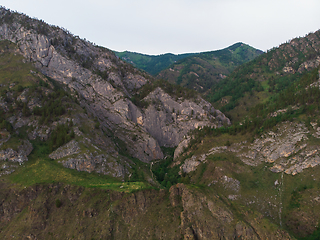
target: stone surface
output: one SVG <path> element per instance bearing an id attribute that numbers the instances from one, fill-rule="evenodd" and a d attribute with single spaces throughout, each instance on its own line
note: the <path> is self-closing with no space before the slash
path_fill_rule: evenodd
<path id="1" fill-rule="evenodd" d="M 181 171 L 183 171 L 185 173 L 189 173 L 196 170 L 198 165 L 200 165 L 203 161 L 203 163 L 206 162 L 206 155 L 204 154 L 200 156 L 197 156 L 195 155 L 190 158 L 185 160 L 183 164 L 180 167 Z"/>
<path id="2" fill-rule="evenodd" d="M 188 146 L 190 142 L 191 138 L 188 136 L 187 138 L 181 141 L 175 150 L 174 155 L 174 160 L 176 160 L 180 155 Z"/>
<path id="3" fill-rule="evenodd" d="M 231 122 L 222 113 L 216 110 L 206 101 L 199 99 L 199 104 L 186 100 L 177 101 L 161 90 L 157 89 L 146 97 L 146 100 L 160 102 L 159 107 L 152 104 L 146 109 L 140 109 L 129 100 L 132 93 L 150 81 L 150 78 L 119 59 L 110 50 L 97 47 L 86 41 L 77 38 L 59 28 L 50 29 L 46 35 L 38 34 L 34 29 L 26 29 L 17 23 L 12 25 L 2 24 L 0 28 L 0 38 L 9 40 L 17 44 L 22 55 L 36 66 L 43 74 L 64 84 L 72 91 L 76 92 L 82 105 L 92 114 L 98 118 L 103 128 L 117 133 L 117 137 L 126 144 L 128 152 L 133 156 L 143 161 L 148 162 L 154 159 L 160 159 L 164 156 L 159 146 L 177 146 L 189 130 L 206 125 L 213 126 L 220 126 Z M 38 98 L 31 98 L 27 104 L 30 109 L 42 105 Z M 85 69 L 83 62 L 79 62 L 79 57 L 83 59 L 92 59 L 92 64 Z M 73 53 L 62 44 L 52 44 L 58 40 L 72 45 Z M 92 69 L 105 73 L 103 78 L 99 75 L 93 73 Z M 18 97 L 25 102 L 25 91 Z M 33 132 L 30 139 L 37 137 L 39 133 Z M 174 108 L 180 114 L 173 114 Z"/>
<path id="4" fill-rule="evenodd" d="M 239 192 L 240 188 L 240 181 L 236 179 L 229 177 L 225 175 L 224 174 L 221 179 L 223 186 L 227 189 L 231 190 L 235 192 Z"/>
<path id="5" fill-rule="evenodd" d="M 294 175 L 301 172 L 305 169 L 320 165 L 320 158 L 319 154 L 320 150 L 319 146 L 308 143 L 308 135 L 310 132 L 304 123 L 285 122 L 278 125 L 277 133 L 271 131 L 262 135 L 250 144 L 244 142 L 227 146 L 214 147 L 205 154 L 207 156 L 224 152 L 230 152 L 235 153 L 246 165 L 256 166 L 262 163 L 262 162 L 273 163 L 273 166 L 269 168 L 274 173 L 283 172 Z M 195 156 L 190 159 L 187 159 L 183 165 L 186 171 L 194 171 L 200 163 Z M 313 132 L 313 136 L 317 137 L 318 128 L 317 123 L 312 123 L 314 129 Z"/>
<path id="6" fill-rule="evenodd" d="M 317 56 L 315 59 L 307 61 L 303 63 L 299 66 L 298 72 L 301 73 L 306 70 L 308 70 L 318 67 L 320 64 L 320 56 Z"/>
<path id="7" fill-rule="evenodd" d="M 229 153 L 233 153 L 242 160 L 246 165 L 257 166 L 263 162 L 274 164 L 270 168 L 271 171 L 276 173 L 283 172 L 294 175 L 300 173 L 305 169 L 314 167 L 320 165 L 320 148 L 318 145 L 310 144 L 308 136 L 310 134 L 318 138 L 318 132 L 320 128 L 317 123 L 310 123 L 314 130 L 310 131 L 304 124 L 305 123 L 285 122 L 278 125 L 278 128 L 276 132 L 271 131 L 262 135 L 253 142 L 249 144 L 245 141 L 239 143 L 231 144 L 231 146 L 220 146 L 211 148 L 207 153 L 197 156 L 195 155 L 184 161 L 180 168 L 183 172 L 188 173 L 196 170 L 201 163 L 206 161 L 207 156 L 225 152 Z M 176 164 L 181 163 L 176 161 Z"/>
<path id="8" fill-rule="evenodd" d="M 147 109 L 145 109 L 141 120 L 142 124 L 153 137 L 158 141 L 161 146 L 171 147 L 176 146 L 180 143 L 190 130 L 191 130 L 205 126 L 219 127 L 225 124 L 230 125 L 230 120 L 223 115 L 220 111 L 216 110 L 207 102 L 200 98 L 199 98 L 197 103 L 189 100 L 175 100 L 168 94 L 164 92 L 161 88 L 157 88 L 147 96 L 144 100 L 153 103 L 149 105 Z"/>
<path id="9" fill-rule="evenodd" d="M 15 162 L 21 164 L 26 161 L 28 161 L 28 160 L 27 156 L 31 153 L 33 149 L 32 145 L 28 140 L 24 140 L 21 144 L 22 145 L 19 145 L 17 150 L 13 150 L 12 148 L 8 148 L 0 151 L 0 160 L 4 161 Z"/>
<path id="10" fill-rule="evenodd" d="M 126 169 L 125 165 L 118 162 L 117 159 L 110 155 L 108 155 L 98 152 L 102 152 L 99 148 L 92 144 L 90 139 L 84 138 L 80 143 L 75 140 L 73 140 L 60 147 L 50 154 L 49 155 L 50 159 L 58 160 L 62 163 L 64 167 L 78 170 L 79 171 L 94 172 L 119 178 L 123 179 L 128 172 Z M 81 148 L 80 145 L 85 146 Z M 96 149 L 94 150 L 88 150 L 90 149 Z"/>
<path id="11" fill-rule="evenodd" d="M 34 140 L 38 138 L 43 141 L 47 141 L 51 132 L 51 128 L 45 125 L 38 125 L 38 124 L 34 127 L 36 128 L 32 131 L 28 132 L 28 137 L 30 140 Z M 37 121 L 36 121 L 32 124 L 37 123 Z"/>
<path id="12" fill-rule="evenodd" d="M 75 154 L 79 153 L 80 152 L 80 148 L 77 141 L 73 140 L 59 148 L 50 154 L 49 155 L 50 158 L 53 159 L 58 159 Z"/>

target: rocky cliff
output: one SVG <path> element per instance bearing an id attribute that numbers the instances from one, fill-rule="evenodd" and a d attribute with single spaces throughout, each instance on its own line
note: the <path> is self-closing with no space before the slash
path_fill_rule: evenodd
<path id="1" fill-rule="evenodd" d="M 76 94 L 82 106 L 86 107 L 87 111 L 96 116 L 104 129 L 109 129 L 116 133 L 117 137 L 125 143 L 130 154 L 139 159 L 146 162 L 164 157 L 159 146 L 175 146 L 181 141 L 188 131 L 199 126 L 210 125 L 220 126 L 222 122 L 230 123 L 221 113 L 214 110 L 210 104 L 202 100 L 197 104 L 187 101 L 183 103 L 175 101 L 169 96 L 162 92 L 163 97 L 159 99 L 159 90 L 150 93 L 147 99 L 152 100 L 157 99 L 165 105 L 165 111 L 175 109 L 182 114 L 177 118 L 171 117 L 163 111 L 158 109 L 152 104 L 145 111 L 134 105 L 130 99 L 133 93 L 137 91 L 142 86 L 153 81 L 151 77 L 143 74 L 126 63 L 120 60 L 109 50 L 80 39 L 61 29 L 27 17 L 23 15 L 10 12 L 2 8 L 1 13 L 0 38 L 12 41 L 17 44 L 21 53 L 27 61 L 32 63 L 45 75 L 63 84 Z M 211 113 L 217 112 L 218 118 L 210 117 L 210 113 L 205 111 L 206 107 Z M 189 121 L 192 110 L 194 117 Z M 180 126 L 184 130 L 179 130 Z M 195 119 L 196 115 L 200 118 Z"/>

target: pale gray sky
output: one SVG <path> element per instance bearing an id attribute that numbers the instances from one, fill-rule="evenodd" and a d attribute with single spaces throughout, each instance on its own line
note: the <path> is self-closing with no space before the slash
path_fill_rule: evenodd
<path id="1" fill-rule="evenodd" d="M 5 7 L 45 21 L 50 24 L 66 28 L 72 33 L 97 44 L 113 50 L 121 51 L 125 50 L 149 54 L 203 52 L 220 49 L 238 42 L 243 42 L 261 50 L 265 51 L 295 37 L 304 36 L 308 33 L 320 29 L 320 0 L 314 0 L 92 0 L 88 1 L 80 0 L 75 1 L 67 0 L 2 0 L 0 4 Z"/>

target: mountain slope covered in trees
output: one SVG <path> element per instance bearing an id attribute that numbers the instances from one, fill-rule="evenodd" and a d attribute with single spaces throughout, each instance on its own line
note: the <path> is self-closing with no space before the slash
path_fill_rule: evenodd
<path id="1" fill-rule="evenodd" d="M 319 66 L 320 30 L 307 35 L 304 37 L 292 39 L 291 41 L 271 50 L 264 54 L 238 68 L 229 76 L 215 85 L 207 95 L 208 99 L 225 112 L 229 112 L 237 120 L 243 118 L 247 113 L 249 109 L 259 103 L 264 103 L 267 99 L 271 99 L 283 90 L 293 86 L 294 82 L 298 80 L 302 77 L 303 73 Z"/>
<path id="2" fill-rule="evenodd" d="M 243 43 L 236 43 L 236 44 L 221 50 L 199 53 L 180 60 L 158 74 L 157 78 L 164 79 L 172 83 L 175 83 L 190 89 L 194 89 L 202 93 L 203 93 L 210 89 L 229 74 L 238 66 L 251 60 L 263 53 L 263 52 Z"/>
<path id="3" fill-rule="evenodd" d="M 123 60 L 130 63 L 134 66 L 147 72 L 152 75 L 156 75 L 157 74 L 162 70 L 179 60 L 195 54 L 196 53 L 178 54 L 172 54 L 170 53 L 158 55 L 149 55 L 132 52 L 127 51 L 121 52 L 116 52 L 115 50 L 115 54 Z"/>

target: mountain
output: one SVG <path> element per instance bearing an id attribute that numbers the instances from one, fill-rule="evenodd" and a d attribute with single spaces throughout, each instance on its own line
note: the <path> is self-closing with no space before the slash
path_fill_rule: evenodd
<path id="1" fill-rule="evenodd" d="M 0 239 L 230 239 L 319 239 L 319 190 L 319 101 L 318 32 L 297 40 L 295 52 L 284 52 L 281 46 L 272 50 L 270 61 L 261 61 L 271 53 L 265 53 L 251 62 L 240 66 L 206 95 L 212 102 L 240 120 L 232 122 L 195 91 L 154 78 L 120 59 L 111 51 L 81 39 L 62 29 L 24 15 L 1 8 L 0 13 L 0 194 Z M 233 101 L 243 101 L 245 97 L 251 97 L 246 113 L 239 111 L 239 106 L 227 105 Z M 297 68 L 281 61 L 282 57 L 296 54 L 300 64 Z M 225 95 L 224 88 L 229 86 L 227 81 L 245 86 Z M 272 76 L 279 76 L 276 81 L 272 86 Z M 253 82 L 247 76 L 257 77 Z"/>
<path id="2" fill-rule="evenodd" d="M 233 73 L 213 87 L 207 94 L 208 100 L 215 103 L 215 106 L 228 113 L 237 121 L 245 117 L 248 113 L 249 109 L 255 106 L 259 103 L 264 103 L 268 100 L 273 98 L 288 87 L 293 86 L 292 84 L 300 79 L 304 73 L 319 66 L 319 53 L 320 45 L 319 38 L 320 32 L 317 31 L 300 38 L 296 38 L 273 49 L 236 69 Z"/>
<path id="3" fill-rule="evenodd" d="M 181 59 L 166 69 L 162 70 L 156 77 L 166 80 L 172 83 L 175 83 L 188 88 L 197 90 L 199 92 L 204 93 L 217 83 L 223 79 L 229 74 L 238 66 L 252 60 L 263 53 L 263 52 L 243 43 L 236 43 L 236 44 L 221 50 L 200 53 Z"/>
<path id="4" fill-rule="evenodd" d="M 173 83 L 182 83 L 182 79 L 184 79 L 183 84 L 192 89 L 202 90 L 194 87 L 195 85 L 191 83 L 194 79 L 189 79 L 188 74 L 196 74 L 195 76 L 199 75 L 198 78 L 205 78 L 209 81 L 216 82 L 231 72 L 235 67 L 251 60 L 263 53 L 262 51 L 253 48 L 243 43 L 236 43 L 236 44 L 221 50 L 207 52 L 195 53 L 179 54 L 177 55 L 169 53 L 160 55 L 149 55 L 138 53 L 125 51 L 123 52 L 115 52 L 115 54 L 123 60 L 130 63 L 134 66 L 145 71 L 158 78 L 161 78 Z M 205 83 L 200 81 L 200 86 L 208 86 Z"/>
<path id="5" fill-rule="evenodd" d="M 180 168 L 183 182 L 202 185 L 213 188 L 231 201 L 233 205 L 259 212 L 274 223 L 286 230 L 297 239 L 318 239 L 320 235 L 319 228 L 319 201 L 318 196 L 320 187 L 319 182 L 320 161 L 319 148 L 320 125 L 319 121 L 320 77 L 320 63 L 319 59 L 320 41 L 320 30 L 302 37 L 294 39 L 273 49 L 251 61 L 239 67 L 225 79 L 218 83 L 214 89 L 208 95 L 218 108 L 228 114 L 233 121 L 233 126 L 216 129 L 205 128 L 195 131 L 193 135 L 178 146 L 176 151 L 184 147 L 184 152 L 176 152 L 175 159 L 176 164 L 182 164 Z"/>
<path id="6" fill-rule="evenodd" d="M 162 70 L 168 67 L 172 64 L 179 60 L 195 54 L 196 53 L 179 54 L 177 55 L 169 53 L 165 54 L 157 55 L 149 55 L 138 53 L 126 51 L 122 52 L 119 52 L 115 51 L 115 54 L 122 59 L 136 67 L 145 71 L 152 75 L 156 75 L 157 74 Z"/>
<path id="7" fill-rule="evenodd" d="M 172 90 L 170 95 L 159 88 L 152 88 L 153 79 L 149 75 L 142 73 L 128 64 L 118 59 L 112 51 L 94 45 L 82 40 L 59 28 L 31 19 L 19 14 L 7 12 L 2 9 L 2 24 L 0 30 L 1 37 L 16 43 L 23 56 L 35 65 L 38 71 L 64 85 L 76 95 L 81 106 L 85 108 L 87 112 L 97 118 L 104 132 L 116 132 L 118 137 L 122 142 L 130 155 L 146 162 L 164 157 L 159 146 L 172 147 L 177 145 L 186 133 L 197 126 L 208 125 L 222 125 L 224 121 L 229 121 L 222 114 L 211 107 L 209 103 L 194 95 L 197 104 Z M 145 95 L 145 99 L 138 99 L 148 104 L 137 106 L 130 100 L 142 91 L 152 90 Z M 197 115 L 203 115 L 202 119 L 196 119 Z M 205 106 L 207 111 L 203 110 Z"/>

